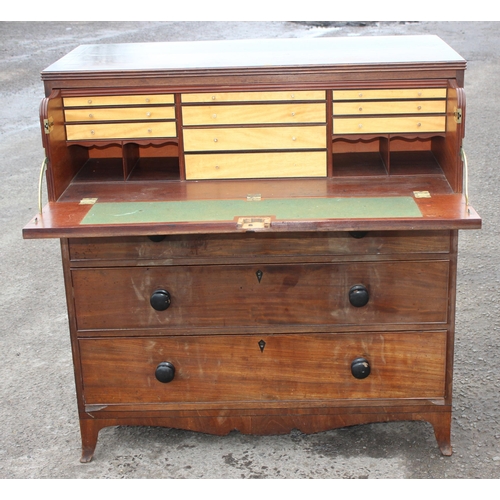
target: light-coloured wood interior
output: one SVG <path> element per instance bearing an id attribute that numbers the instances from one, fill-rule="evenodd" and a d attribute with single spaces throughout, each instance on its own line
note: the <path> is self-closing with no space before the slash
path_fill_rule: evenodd
<path id="1" fill-rule="evenodd" d="M 257 153 L 247 154 L 242 153 L 224 154 L 193 154 L 185 156 L 186 179 L 190 180 L 213 179 L 273 178 L 310 177 L 326 177 L 326 151 L 304 152 Z"/>
<path id="2" fill-rule="evenodd" d="M 146 123 L 137 122 L 133 123 L 104 123 L 80 125 L 66 125 L 67 140 L 84 140 L 107 139 L 144 138 L 149 138 L 176 137 L 176 127 L 175 122 L 156 122 Z"/>
<path id="3" fill-rule="evenodd" d="M 428 88 L 406 89 L 397 88 L 395 89 L 367 89 L 345 90 L 333 90 L 333 100 L 365 100 L 388 99 L 423 99 L 446 98 L 447 92 L 447 88 Z"/>
<path id="4" fill-rule="evenodd" d="M 175 119 L 175 108 L 171 106 L 138 107 L 130 108 L 126 107 L 85 109 L 65 109 L 65 120 L 68 122 L 82 122 L 105 121 L 117 121 L 154 120 Z"/>
<path id="5" fill-rule="evenodd" d="M 173 94 L 149 94 L 147 95 L 127 95 L 117 96 L 113 95 L 107 96 L 89 96 L 67 97 L 63 98 L 63 103 L 64 107 L 78 107 L 101 106 L 128 105 L 142 105 L 165 104 L 174 104 L 174 98 Z"/>
<path id="6" fill-rule="evenodd" d="M 197 103 L 220 102 L 231 102 L 246 101 L 250 102 L 261 101 L 289 101 L 312 100 L 323 100 L 327 97 L 325 91 L 298 91 L 290 90 L 291 91 L 235 92 L 222 92 L 204 93 L 182 94 L 181 99 L 182 103 Z"/>
<path id="7" fill-rule="evenodd" d="M 333 115 L 360 115 L 383 114 L 391 115 L 402 114 L 424 114 L 428 113 L 437 114 L 444 114 L 446 111 L 446 101 L 442 100 L 416 101 L 409 100 L 405 101 L 369 101 L 361 103 L 357 102 L 334 102 L 333 107 Z"/>
<path id="8" fill-rule="evenodd" d="M 183 106 L 182 111 L 183 125 L 187 126 L 192 125 L 215 125 L 238 124 L 261 124 L 284 123 L 326 123 L 326 105 L 323 103 L 287 103 L 285 104 L 266 104 L 232 105 L 194 106 Z"/>
<path id="9" fill-rule="evenodd" d="M 414 133 L 445 132 L 446 123 L 445 116 L 411 116 L 409 117 L 400 117 L 396 118 L 392 117 L 358 118 L 339 118 L 333 120 L 333 124 L 334 134 L 357 134 L 380 133 L 392 134 L 393 133 Z"/>
<path id="10" fill-rule="evenodd" d="M 184 129 L 184 151 L 218 151 L 284 149 L 326 149 L 326 126 L 304 126 L 300 127 L 259 127 L 204 129 Z"/>

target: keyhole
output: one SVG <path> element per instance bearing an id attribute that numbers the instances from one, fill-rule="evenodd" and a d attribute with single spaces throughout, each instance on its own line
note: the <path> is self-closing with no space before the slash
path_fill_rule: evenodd
<path id="1" fill-rule="evenodd" d="M 257 278 L 260 284 L 263 274 L 264 273 L 260 270 L 259 269 L 256 273 Z"/>

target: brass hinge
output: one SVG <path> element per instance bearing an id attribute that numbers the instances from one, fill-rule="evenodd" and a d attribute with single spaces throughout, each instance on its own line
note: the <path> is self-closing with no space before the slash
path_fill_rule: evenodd
<path id="1" fill-rule="evenodd" d="M 51 130 L 52 132 L 53 125 L 53 121 L 52 117 L 47 118 L 49 119 L 45 119 L 43 120 L 44 126 L 44 130 L 45 134 L 50 134 Z"/>
<path id="2" fill-rule="evenodd" d="M 460 108 L 456 108 L 454 114 L 456 123 L 462 123 L 462 109 Z"/>

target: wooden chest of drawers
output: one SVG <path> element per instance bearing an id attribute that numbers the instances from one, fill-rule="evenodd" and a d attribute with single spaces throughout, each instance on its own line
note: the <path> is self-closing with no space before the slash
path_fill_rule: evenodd
<path id="1" fill-rule="evenodd" d="M 481 222 L 464 192 L 464 60 L 437 37 L 283 40 L 80 47 L 42 73 L 47 96 L 40 106 L 49 201 L 23 230 L 26 238 L 60 237 L 68 305 L 84 462 L 92 458 L 100 428 L 115 425 L 160 425 L 219 434 L 236 431 L 259 434 L 285 433 L 296 427 L 304 432 L 316 432 L 349 425 L 396 420 L 426 420 L 432 424 L 442 454 L 451 455 L 450 438 L 458 229 L 479 229 Z"/>

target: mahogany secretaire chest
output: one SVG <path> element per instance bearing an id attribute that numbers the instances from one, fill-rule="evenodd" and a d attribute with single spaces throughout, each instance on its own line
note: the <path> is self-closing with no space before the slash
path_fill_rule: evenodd
<path id="1" fill-rule="evenodd" d="M 258 434 L 288 433 L 293 427 L 307 433 L 363 423 L 421 419 L 432 423 L 441 453 L 451 455 L 450 438 L 458 229 L 479 229 L 482 221 L 467 201 L 466 158 L 461 146 L 465 128 L 464 59 L 436 36 L 378 37 L 253 40 L 80 46 L 42 72 L 46 96 L 40 107 L 43 144 L 49 201 L 24 229 L 24 238 L 59 238 L 61 243 L 84 461 L 91 461 L 100 428 L 117 425 L 157 425 L 221 434 L 235 430 Z"/>

